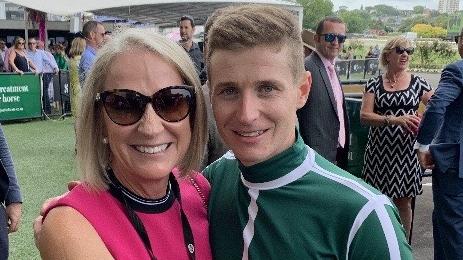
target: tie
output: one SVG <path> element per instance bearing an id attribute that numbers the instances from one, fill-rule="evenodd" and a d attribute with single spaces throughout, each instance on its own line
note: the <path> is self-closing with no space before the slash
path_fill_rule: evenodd
<path id="1" fill-rule="evenodd" d="M 336 101 L 337 111 L 340 127 L 339 131 L 338 140 L 340 147 L 344 147 L 345 145 L 345 129 L 344 120 L 343 99 L 343 94 L 341 88 L 341 86 L 337 77 L 334 67 L 334 65 L 330 65 L 328 66 L 330 81 L 335 99 Z"/>

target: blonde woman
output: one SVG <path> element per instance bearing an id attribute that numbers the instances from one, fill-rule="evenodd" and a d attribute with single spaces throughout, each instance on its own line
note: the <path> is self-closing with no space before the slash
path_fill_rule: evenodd
<path id="1" fill-rule="evenodd" d="M 24 74 L 24 72 L 35 72 L 36 68 L 32 61 L 28 59 L 25 51 L 25 41 L 22 37 L 17 37 L 14 42 L 14 46 L 11 50 L 9 56 L 9 64 L 12 72 L 15 72 L 20 74 Z"/>
<path id="2" fill-rule="evenodd" d="M 77 117 L 77 163 L 83 182 L 51 207 L 44 218 L 41 234 L 37 244 L 43 259 L 211 259 L 208 230 L 207 212 L 205 205 L 210 187 L 206 179 L 194 170 L 199 168 L 206 141 L 207 127 L 205 104 L 199 81 L 193 64 L 187 53 L 177 44 L 149 30 L 129 29 L 113 39 L 101 49 L 85 82 L 82 94 L 81 108 L 82 116 Z"/>
<path id="3" fill-rule="evenodd" d="M 413 148 L 415 137 L 420 121 L 417 111 L 420 102 L 426 104 L 433 93 L 429 84 L 426 80 L 419 76 L 414 75 L 408 72 L 408 68 L 414 49 L 411 42 L 403 37 L 396 37 L 387 42 L 380 57 L 380 65 L 384 68 L 385 74 L 370 79 L 366 85 L 362 103 L 360 118 L 363 123 L 370 126 L 367 145 L 364 158 L 363 175 L 366 181 L 386 195 L 392 198 L 399 211 L 402 222 L 408 236 L 410 232 L 412 216 L 411 205 L 412 198 L 422 193 L 421 176 L 421 170 L 416 153 Z"/>
<path id="4" fill-rule="evenodd" d="M 78 106 L 80 98 L 80 92 L 81 88 L 78 75 L 79 67 L 81 56 L 86 47 L 86 43 L 84 38 L 78 37 L 72 41 L 70 50 L 69 55 L 70 53 L 69 68 L 69 73 L 71 92 L 71 111 L 73 116 L 76 116 L 78 112 Z"/>

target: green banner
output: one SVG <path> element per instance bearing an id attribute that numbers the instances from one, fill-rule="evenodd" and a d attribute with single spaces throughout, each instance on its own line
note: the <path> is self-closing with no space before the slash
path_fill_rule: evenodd
<path id="1" fill-rule="evenodd" d="M 369 127 L 360 124 L 360 117 L 361 99 L 346 98 L 346 106 L 347 112 L 349 116 L 350 130 L 350 142 L 348 158 L 348 165 L 347 170 L 352 174 L 360 178 L 362 177 L 362 171 L 365 148 L 366 144 L 368 140 L 368 133 Z"/>
<path id="2" fill-rule="evenodd" d="M 42 116 L 41 109 L 41 82 L 40 77 L 32 73 L 27 73 L 23 75 L 6 73 L 0 73 L 0 121 L 33 118 L 40 117 Z"/>

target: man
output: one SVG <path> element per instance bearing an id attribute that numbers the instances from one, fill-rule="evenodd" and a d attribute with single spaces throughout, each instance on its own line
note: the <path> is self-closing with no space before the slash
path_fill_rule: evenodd
<path id="1" fill-rule="evenodd" d="M 316 51 L 305 59 L 305 69 L 312 73 L 313 86 L 311 93 L 306 104 L 297 112 L 300 129 L 300 133 L 305 143 L 315 150 L 318 153 L 330 161 L 337 164 L 341 168 L 346 169 L 349 144 L 349 128 L 347 115 L 345 105 L 344 94 L 338 77 L 335 70 L 335 60 L 339 53 L 346 38 L 346 25 L 338 18 L 332 17 L 328 17 L 319 22 L 314 39 L 316 43 Z"/>
<path id="2" fill-rule="evenodd" d="M 4 41 L 0 39 L 0 72 L 4 71 L 3 70 L 5 59 L 6 50 L 7 50 L 6 46 Z"/>
<path id="3" fill-rule="evenodd" d="M 1 126 L 0 127 L 0 203 L 0 259 L 8 259 L 9 248 L 8 241 L 8 234 L 18 230 L 21 216 L 22 201 L 20 189 L 18 184 L 14 167 L 8 145 Z"/>
<path id="4" fill-rule="evenodd" d="M 43 41 L 39 40 L 37 40 L 37 47 L 38 49 L 43 51 L 52 63 L 44 63 L 43 70 L 43 75 L 51 79 L 50 80 L 48 86 L 47 85 L 48 91 L 48 103 L 53 103 L 54 97 L 53 79 L 53 75 L 54 75 L 59 72 L 59 68 L 57 72 L 56 68 L 58 67 L 54 58 L 53 54 L 49 51 L 45 49 L 45 45 Z"/>
<path id="5" fill-rule="evenodd" d="M 363 182 L 332 164 L 305 145 L 296 128 L 296 110 L 306 103 L 311 84 L 310 72 L 304 70 L 301 34 L 295 17 L 287 11 L 275 7 L 250 5 L 225 8 L 209 30 L 206 57 L 213 110 L 219 132 L 226 144 L 232 151 L 207 167 L 204 172 L 212 187 L 209 200 L 210 232 L 214 259 L 412 259 L 411 252 L 396 210 L 388 198 Z"/>
<path id="6" fill-rule="evenodd" d="M 48 91 L 49 93 L 49 87 L 50 83 L 53 79 L 53 75 L 58 73 L 59 71 L 58 67 L 55 60 L 52 56 L 47 54 L 44 50 L 38 49 L 38 40 L 34 37 L 30 37 L 28 43 L 28 47 L 27 56 L 33 63 L 36 67 L 36 72 L 42 74 L 43 89 L 42 100 L 44 113 L 48 115 L 51 111 L 50 101 Z M 52 73 L 46 71 L 47 68 L 52 68 Z"/>
<path id="7" fill-rule="evenodd" d="M 102 47 L 107 36 L 105 29 L 102 23 L 97 21 L 89 21 L 84 24 L 82 31 L 83 36 L 86 41 L 86 48 L 82 54 L 79 66 L 79 80 L 82 87 L 85 80 L 86 75 L 91 67 L 95 59 L 96 55 L 98 49 Z"/>
<path id="8" fill-rule="evenodd" d="M 415 146 L 418 151 L 418 157 L 422 166 L 427 169 L 433 169 L 432 177 L 433 199 L 434 203 L 433 220 L 434 259 L 438 260 L 463 259 L 463 131 L 463 60 L 461 60 L 447 66 L 442 72 L 441 79 L 435 92 L 428 103 L 419 128 Z M 458 39 L 458 46 L 459 54 L 463 58 L 463 29 Z"/>
<path id="9" fill-rule="evenodd" d="M 194 64 L 197 72 L 200 73 L 202 69 L 203 59 L 203 55 L 197 43 L 193 42 L 193 35 L 195 31 L 195 25 L 193 17 L 185 15 L 181 17 L 179 23 L 179 27 L 181 39 L 179 43 L 185 50 L 188 53 Z"/>

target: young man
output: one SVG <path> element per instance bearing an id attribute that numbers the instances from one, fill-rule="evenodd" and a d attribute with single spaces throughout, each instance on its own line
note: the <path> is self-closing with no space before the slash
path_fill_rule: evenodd
<path id="1" fill-rule="evenodd" d="M 427 169 L 433 169 L 432 182 L 434 209 L 432 217 L 433 222 L 434 260 L 457 259 L 463 259 L 463 227 L 462 223 L 463 215 L 463 60 L 460 60 L 447 66 L 442 72 L 441 79 L 435 92 L 428 103 L 419 128 L 415 146 L 418 151 L 418 157 L 422 166 Z M 463 30 L 457 38 L 459 54 L 463 58 Z"/>
<path id="2" fill-rule="evenodd" d="M 203 59 L 203 54 L 200 49 L 198 44 L 193 41 L 193 37 L 195 30 L 195 23 L 193 17 L 185 15 L 180 18 L 179 27 L 181 39 L 179 43 L 185 50 L 189 55 L 193 62 L 199 75 L 202 69 Z"/>
<path id="3" fill-rule="evenodd" d="M 300 133 L 305 143 L 312 148 L 318 153 L 341 168 L 346 169 L 349 143 L 349 129 L 348 120 L 342 88 L 334 67 L 336 58 L 341 50 L 346 37 L 346 26 L 340 18 L 332 17 L 328 17 L 319 22 L 314 38 L 316 45 L 316 50 L 309 56 L 305 60 L 305 66 L 306 70 L 311 72 L 313 81 L 313 87 L 307 103 L 297 112 L 299 121 Z"/>
<path id="4" fill-rule="evenodd" d="M 214 259 L 411 259 L 412 255 L 396 210 L 388 198 L 363 182 L 337 167 L 305 145 L 296 128 L 296 111 L 305 104 L 311 85 L 311 75 L 304 71 L 301 34 L 294 16 L 288 12 L 275 7 L 249 5 L 227 8 L 215 21 L 208 34 L 207 65 L 213 110 L 220 135 L 233 153 L 228 153 L 205 169 L 205 174 L 212 186 L 209 202 L 210 232 Z"/>

